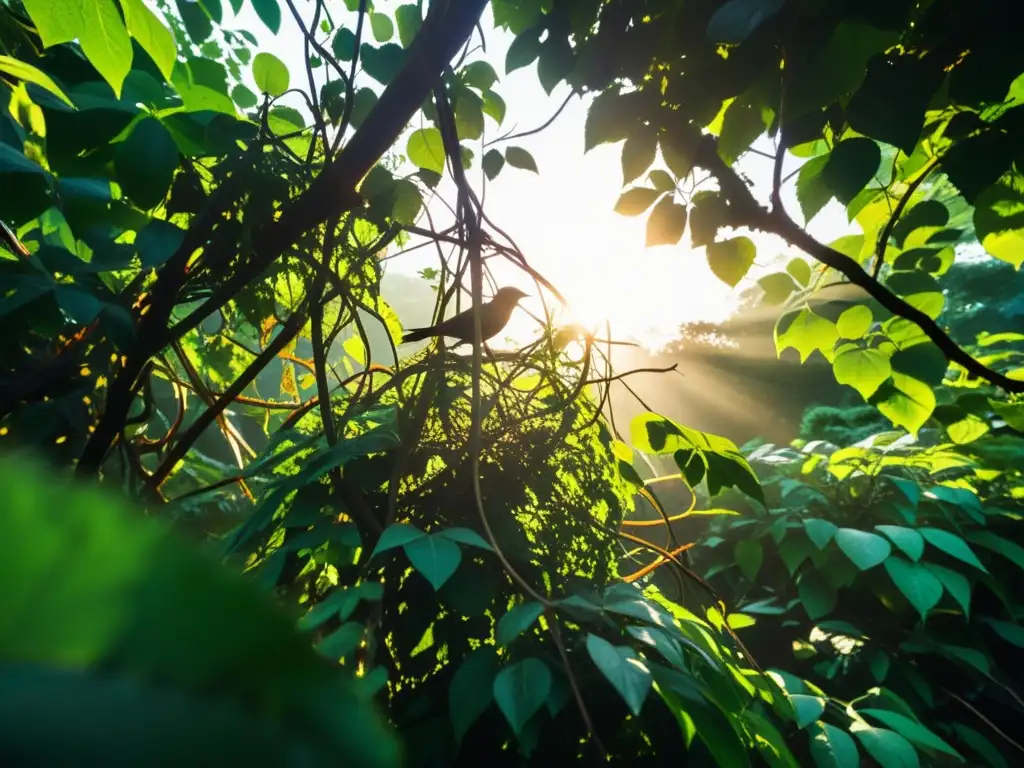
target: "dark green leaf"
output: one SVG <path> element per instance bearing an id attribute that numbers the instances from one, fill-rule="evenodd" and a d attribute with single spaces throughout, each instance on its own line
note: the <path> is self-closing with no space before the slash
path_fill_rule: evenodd
<path id="1" fill-rule="evenodd" d="M 332 50 L 336 57 L 341 61 L 351 61 L 354 55 L 355 50 L 356 40 L 354 33 L 350 30 L 346 28 L 339 28 L 332 42 Z"/>
<path id="2" fill-rule="evenodd" d="M 946 754 L 963 762 L 963 757 L 945 741 L 920 723 L 904 715 L 887 709 L 866 708 L 859 710 L 860 714 L 875 718 L 896 731 L 909 741 L 921 748 Z"/>
<path id="3" fill-rule="evenodd" d="M 764 555 L 763 547 L 760 541 L 748 538 L 737 542 L 734 548 L 734 557 L 744 577 L 751 582 L 755 581 L 763 563 Z"/>
<path id="4" fill-rule="evenodd" d="M 867 570 L 885 561 L 891 553 L 891 546 L 887 540 L 875 534 L 851 528 L 840 528 L 835 537 L 836 543 L 840 548 L 860 570 Z"/>
<path id="5" fill-rule="evenodd" d="M 988 572 L 964 540 L 958 535 L 936 528 L 925 527 L 917 529 L 927 542 L 953 557 L 986 573 Z"/>
<path id="6" fill-rule="evenodd" d="M 177 145 L 171 135 L 158 119 L 147 117 L 136 123 L 130 135 L 115 147 L 115 164 L 118 174 L 118 179 L 124 192 L 139 208 L 149 209 L 162 202 L 170 188 L 174 173 L 178 166 L 180 156 Z"/>
<path id="7" fill-rule="evenodd" d="M 539 173 L 536 163 L 531 154 L 524 149 L 514 146 L 506 148 L 505 154 L 505 158 L 508 164 L 513 167 L 534 172 Z"/>
<path id="8" fill-rule="evenodd" d="M 476 88 L 482 92 L 488 91 L 497 81 L 498 77 L 492 66 L 485 61 L 477 61 L 469 64 L 460 72 L 464 83 L 469 86 Z"/>
<path id="9" fill-rule="evenodd" d="M 496 92 L 488 90 L 483 95 L 483 112 L 487 115 L 491 116 L 499 125 L 503 122 L 506 112 L 506 106 L 504 101 Z"/>
<path id="10" fill-rule="evenodd" d="M 874 728 L 856 721 L 851 727 L 851 731 L 857 738 L 867 753 L 883 768 L 919 768 L 920 764 L 917 754 L 912 745 L 900 735 L 890 730 L 882 728 Z"/>
<path id="11" fill-rule="evenodd" d="M 199 3 L 194 0 L 176 0 L 176 4 L 187 33 L 194 43 L 200 44 L 209 38 L 212 33 L 213 27 L 210 19 Z"/>
<path id="12" fill-rule="evenodd" d="M 1015 146 L 1011 137 L 995 130 L 990 130 L 954 143 L 943 156 L 942 167 L 949 179 L 960 191 L 969 203 L 974 204 L 981 193 L 996 182 L 1008 169 L 1013 158 Z"/>
<path id="13" fill-rule="evenodd" d="M 708 245 L 715 240 L 719 228 L 726 226 L 729 211 L 726 201 L 716 192 L 701 192 L 694 195 L 691 200 L 692 204 L 689 214 L 692 247 L 696 248 Z"/>
<path id="14" fill-rule="evenodd" d="M 844 731 L 832 725 L 820 723 L 813 726 L 809 732 L 810 740 L 810 752 L 817 768 L 859 768 L 860 760 L 854 740 Z"/>
<path id="15" fill-rule="evenodd" d="M 685 229 L 687 218 L 687 207 L 675 203 L 670 195 L 660 200 L 652 211 L 647 223 L 646 232 L 645 247 L 651 247 L 661 245 L 674 245 L 678 243 Z"/>
<path id="16" fill-rule="evenodd" d="M 895 585 L 920 614 L 923 620 L 927 619 L 928 612 L 938 604 L 943 594 L 943 585 L 935 575 L 922 564 L 908 561 L 896 556 L 892 556 L 885 560 L 885 567 Z"/>
<path id="17" fill-rule="evenodd" d="M 482 160 L 482 166 L 485 174 L 488 180 L 493 180 L 501 171 L 505 163 L 505 159 L 499 150 L 491 149 L 486 152 Z"/>
<path id="18" fill-rule="evenodd" d="M 623 174 L 623 185 L 628 184 L 645 172 L 654 161 L 657 147 L 657 134 L 654 129 L 646 126 L 638 125 L 624 143 L 622 149 L 621 162 Z"/>
<path id="19" fill-rule="evenodd" d="M 262 22 L 276 35 L 280 31 L 281 19 L 281 12 L 278 0 L 250 0 L 254 10 Z"/>
<path id="20" fill-rule="evenodd" d="M 484 645 L 464 658 L 452 679 L 449 688 L 449 711 L 456 742 L 460 743 L 471 727 L 487 709 L 494 697 L 493 689 L 498 668 L 498 658 L 493 646 Z"/>
<path id="21" fill-rule="evenodd" d="M 625 98 L 619 95 L 616 90 L 611 89 L 601 93 L 593 100 L 587 113 L 584 132 L 585 136 L 584 147 L 586 153 L 599 144 L 612 143 L 628 138 L 636 118 L 626 110 Z M 663 153 L 666 139 L 662 138 Z"/>
<path id="22" fill-rule="evenodd" d="M 493 697 L 515 733 L 520 734 L 528 721 L 544 704 L 551 690 L 552 680 L 550 671 L 543 661 L 535 658 L 529 658 L 503 667 L 496 677 L 493 684 Z"/>
<path id="23" fill-rule="evenodd" d="M 815 518 L 804 519 L 803 524 L 808 536 L 818 549 L 823 549 L 834 537 L 839 528 L 829 521 Z"/>
<path id="24" fill-rule="evenodd" d="M 839 201 L 845 205 L 850 203 L 856 196 L 874 177 L 878 170 L 881 159 L 881 150 L 874 141 L 864 138 L 854 138 L 841 141 L 829 155 L 821 174 L 821 179 Z"/>
<path id="25" fill-rule="evenodd" d="M 949 212 L 945 205 L 937 200 L 927 200 L 910 207 L 903 215 L 893 229 L 892 236 L 898 247 L 902 247 L 908 235 L 916 229 L 923 227 L 944 227 L 949 220 Z"/>
<path id="26" fill-rule="evenodd" d="M 402 545 L 413 567 L 429 581 L 436 591 L 454 574 L 462 559 L 461 549 L 452 541 L 437 534 L 416 538 Z"/>
<path id="27" fill-rule="evenodd" d="M 718 143 L 718 154 L 727 165 L 732 165 L 766 129 L 760 108 L 737 99 L 730 104 L 725 113 L 724 120 Z M 736 2 L 741 0 L 732 0 Z"/>
<path id="28" fill-rule="evenodd" d="M 629 646 L 616 646 L 592 633 L 588 633 L 586 643 L 588 652 L 597 667 L 623 698 L 634 715 L 638 716 L 652 684 L 651 672 Z"/>
<path id="29" fill-rule="evenodd" d="M 816 571 L 805 571 L 800 578 L 798 585 L 798 592 L 800 600 L 810 618 L 816 620 L 823 617 L 832 611 L 836 604 L 837 595 L 834 588 L 829 585 Z"/>
<path id="30" fill-rule="evenodd" d="M 364 71 L 383 85 L 387 85 L 400 72 L 405 60 L 405 51 L 399 44 L 387 43 L 376 48 L 365 43 L 360 47 L 360 58 Z"/>
<path id="31" fill-rule="evenodd" d="M 542 28 L 536 27 L 527 30 L 517 36 L 509 46 L 506 56 L 506 74 L 509 74 L 517 69 L 528 66 L 540 55 L 541 45 L 539 39 Z"/>
<path id="32" fill-rule="evenodd" d="M 894 525 L 878 525 L 874 527 L 884 534 L 905 554 L 912 560 L 916 562 L 921 558 L 924 552 L 924 540 L 920 533 L 913 529 Z"/>
<path id="33" fill-rule="evenodd" d="M 372 559 L 382 552 L 401 546 L 426 536 L 424 532 L 414 526 L 403 523 L 394 523 L 383 531 L 370 557 Z"/>
<path id="34" fill-rule="evenodd" d="M 768 19 L 775 15 L 784 4 L 784 0 L 729 0 L 718 8 L 708 23 L 707 37 L 710 42 L 728 44 L 740 44 Z"/>
<path id="35" fill-rule="evenodd" d="M 796 724 L 798 729 L 803 729 L 815 722 L 824 713 L 826 702 L 824 698 L 817 696 L 802 694 L 791 694 L 789 698 L 793 705 L 796 716 Z"/>
<path id="36" fill-rule="evenodd" d="M 954 723 L 953 727 L 962 740 L 977 753 L 983 756 L 989 765 L 993 768 L 1010 768 L 1008 764 L 999 751 L 988 739 L 976 731 L 960 723 Z"/>
<path id="37" fill-rule="evenodd" d="M 930 57 L 921 57 L 909 51 L 901 55 L 877 55 L 869 61 L 864 82 L 850 100 L 846 110 L 846 117 L 851 127 L 859 133 L 900 148 L 907 155 L 913 153 L 924 123 L 925 112 L 944 75 L 941 66 Z"/>
<path id="38" fill-rule="evenodd" d="M 498 623 L 496 631 L 496 641 L 499 646 L 506 646 L 513 642 L 516 638 L 530 627 L 544 613 L 544 606 L 537 602 L 531 601 L 518 605 L 502 616 Z"/>
<path id="39" fill-rule="evenodd" d="M 135 245 L 142 267 L 146 269 L 157 268 L 167 261 L 176 251 L 183 241 L 185 232 L 170 222 L 158 219 L 154 219 L 136 235 Z"/>

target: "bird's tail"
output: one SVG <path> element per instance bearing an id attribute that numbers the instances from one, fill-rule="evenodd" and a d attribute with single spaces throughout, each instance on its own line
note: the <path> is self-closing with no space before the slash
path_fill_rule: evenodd
<path id="1" fill-rule="evenodd" d="M 430 338 L 432 329 L 430 328 L 411 328 L 403 335 L 402 344 L 419 341 Z"/>

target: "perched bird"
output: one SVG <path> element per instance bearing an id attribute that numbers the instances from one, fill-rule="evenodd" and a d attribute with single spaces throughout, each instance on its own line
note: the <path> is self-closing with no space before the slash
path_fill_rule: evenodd
<path id="1" fill-rule="evenodd" d="M 480 308 L 481 332 L 481 341 L 486 341 L 500 332 L 507 324 L 520 299 L 528 295 L 516 287 L 502 287 L 496 293 L 491 301 L 483 303 Z M 441 336 L 456 338 L 465 343 L 473 343 L 474 325 L 472 307 L 450 318 L 431 327 L 410 329 L 403 337 L 402 343 L 414 342 L 432 337 Z"/>

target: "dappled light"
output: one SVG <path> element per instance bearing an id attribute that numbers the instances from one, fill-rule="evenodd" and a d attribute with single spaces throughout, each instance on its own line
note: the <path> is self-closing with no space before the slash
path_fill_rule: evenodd
<path id="1" fill-rule="evenodd" d="M 0 612 L 0 759 L 2 764 L 471 766 L 568 764 L 907 768 L 1021 764 L 1024 533 L 1024 59 L 1011 0 L 796 3 L 779 0 L 460 0 L 229 0 L 11 0 L 0 7 L 0 496 L 0 555 L 7 581 Z"/>

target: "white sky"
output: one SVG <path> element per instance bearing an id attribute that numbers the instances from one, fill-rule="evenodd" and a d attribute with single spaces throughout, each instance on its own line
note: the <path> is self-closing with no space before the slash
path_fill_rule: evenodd
<path id="1" fill-rule="evenodd" d="M 708 268 L 703 249 L 690 251 L 688 230 L 678 245 L 644 249 L 646 214 L 631 219 L 612 212 L 621 190 L 620 144 L 601 146 L 583 155 L 583 131 L 587 102 L 576 98 L 543 133 L 496 145 L 502 149 L 514 144 L 529 150 L 538 164 L 540 175 L 506 166 L 495 181 L 485 186 L 479 163 L 484 151 L 471 143 L 476 157 L 470 179 L 479 194 L 485 190 L 485 209 L 490 219 L 514 238 L 533 268 L 545 275 L 568 298 L 578 319 L 589 326 L 610 319 L 615 337 L 635 339 L 654 349 L 674 338 L 679 324 L 693 320 L 721 320 L 729 315 L 741 290 L 764 273 L 778 269 L 776 258 L 787 249 L 779 239 L 754 235 L 759 257 L 747 278 L 734 289 L 719 281 Z M 570 91 L 563 84 L 548 97 L 537 81 L 535 64 L 505 76 L 503 60 L 512 36 L 492 29 L 489 7 L 481 24 L 487 37 L 487 54 L 478 50 L 470 57 L 487 59 L 501 78 L 494 88 L 507 101 L 506 121 L 499 129 L 490 117 L 486 117 L 485 140 L 507 132 L 534 129 L 548 120 Z M 247 3 L 233 23 L 225 17 L 225 26 L 251 31 L 260 42 L 260 49 L 275 54 L 289 66 L 293 88 L 305 85 L 302 36 L 282 1 L 283 23 L 276 37 L 261 22 Z M 833 200 L 814 220 L 809 231 L 827 242 L 851 231 L 841 206 Z M 736 164 L 755 184 L 755 193 L 764 202 L 770 189 L 771 160 L 751 153 Z M 437 263 L 431 248 L 388 260 L 387 269 L 413 273 Z M 508 334 L 523 342 L 538 332 L 525 313 L 515 313 Z M 499 280 L 536 293 L 527 275 L 506 271 Z M 786 207 L 796 220 L 801 220 L 792 179 L 783 191 Z M 436 203 L 430 208 L 439 229 L 452 222 L 444 206 Z M 439 189 L 452 202 L 454 185 L 447 178 Z M 312 3 L 296 0 L 301 14 L 310 19 Z M 393 0 L 376 4 L 390 13 L 399 3 Z M 756 146 L 772 152 L 770 141 L 764 136 Z M 539 314 L 539 304 L 528 298 L 524 304 Z M 354 14 L 344 14 L 336 23 L 354 19 Z M 785 174 L 797 167 L 790 157 Z M 395 149 L 404 152 L 404 138 Z M 364 36 L 372 42 L 367 23 Z"/>

